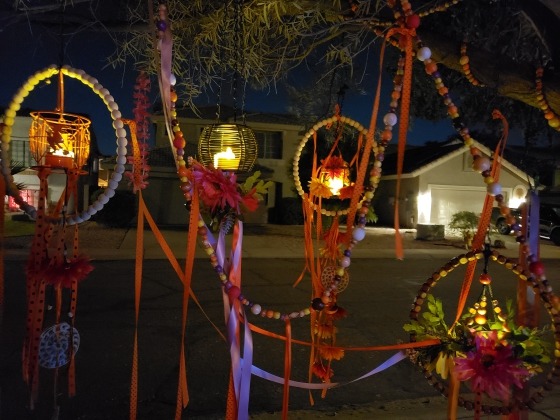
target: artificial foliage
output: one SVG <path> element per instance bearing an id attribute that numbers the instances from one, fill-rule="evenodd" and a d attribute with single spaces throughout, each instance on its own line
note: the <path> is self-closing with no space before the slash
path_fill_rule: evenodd
<path id="1" fill-rule="evenodd" d="M 474 322 L 472 310 L 465 313 L 457 323 L 450 325 L 446 322 L 442 301 L 430 294 L 426 296 L 426 310 L 420 313 L 418 320 L 412 320 L 403 327 L 415 340 L 440 339 L 440 344 L 410 351 L 410 358 L 429 372 L 435 372 L 444 380 L 450 376 L 450 370 L 454 370 L 460 380 L 469 380 L 475 391 L 484 391 L 491 397 L 500 399 L 505 402 L 509 396 L 510 384 L 520 388 L 525 381 L 543 370 L 543 366 L 551 362 L 551 350 L 547 336 L 548 328 L 532 328 L 516 325 L 515 320 L 515 313 L 511 299 L 507 303 L 505 314 L 498 314 L 482 326 Z M 506 372 L 501 376 L 497 377 L 499 371 Z"/>

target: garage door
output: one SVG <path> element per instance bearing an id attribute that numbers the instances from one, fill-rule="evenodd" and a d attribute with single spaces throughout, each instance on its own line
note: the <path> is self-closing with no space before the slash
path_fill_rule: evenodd
<path id="1" fill-rule="evenodd" d="M 430 223 L 448 225 L 453 214 L 462 211 L 471 211 L 478 215 L 481 213 L 486 195 L 486 189 L 482 187 L 441 186 L 431 186 L 431 204 Z"/>

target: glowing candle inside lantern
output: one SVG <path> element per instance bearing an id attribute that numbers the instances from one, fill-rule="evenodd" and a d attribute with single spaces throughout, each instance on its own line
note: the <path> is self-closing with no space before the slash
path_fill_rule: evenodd
<path id="1" fill-rule="evenodd" d="M 72 143 L 67 133 L 60 133 L 61 141 L 58 143 L 56 143 L 57 149 L 50 147 L 45 157 L 45 165 L 57 168 L 72 168 L 74 160 L 75 155 L 72 149 Z"/>
<path id="2" fill-rule="evenodd" d="M 239 165 L 240 159 L 236 157 L 231 147 L 227 147 L 226 151 L 222 151 L 214 154 L 213 161 L 215 169 L 233 170 L 237 170 Z"/>
<path id="3" fill-rule="evenodd" d="M 330 177 L 326 180 L 326 184 L 331 191 L 331 192 L 334 196 L 339 195 L 340 191 L 344 186 L 344 177 L 342 176 L 336 176 L 334 177 Z"/>

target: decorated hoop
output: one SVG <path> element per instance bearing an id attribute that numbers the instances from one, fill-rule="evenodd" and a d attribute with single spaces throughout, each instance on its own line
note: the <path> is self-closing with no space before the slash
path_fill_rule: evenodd
<path id="1" fill-rule="evenodd" d="M 1 135 L 1 152 L 0 169 L 5 180 L 9 195 L 13 196 L 15 201 L 31 218 L 35 219 L 37 215 L 37 210 L 23 199 L 20 192 L 15 185 L 9 165 L 3 165 L 2 162 L 9 162 L 8 154 L 11 140 L 12 129 L 15 122 L 16 113 L 21 107 L 22 102 L 39 83 L 61 72 L 66 76 L 76 79 L 91 88 L 102 100 L 110 112 L 117 140 L 117 162 L 113 173 L 104 192 L 99 195 L 98 199 L 80 214 L 70 215 L 66 222 L 71 225 L 85 221 L 102 209 L 109 200 L 113 196 L 125 170 L 127 147 L 126 132 L 118 106 L 110 92 L 99 83 L 97 79 L 89 75 L 82 70 L 64 66 L 60 69 L 52 65 L 31 75 L 14 96 L 5 113 L 4 124 Z"/>
<path id="2" fill-rule="evenodd" d="M 299 162 L 303 149 L 310 138 L 321 128 L 325 126 L 339 121 L 344 124 L 347 124 L 357 130 L 360 134 L 367 135 L 368 131 L 365 127 L 358 122 L 348 117 L 342 116 L 332 116 L 332 117 L 324 119 L 318 122 L 308 131 L 303 136 L 295 152 L 293 162 L 293 175 L 295 188 L 300 196 L 305 200 L 307 200 L 315 211 L 320 210 L 321 214 L 328 216 L 339 216 L 349 214 L 349 208 L 338 210 L 328 210 L 321 208 L 315 203 L 313 203 L 303 189 L 299 174 Z M 381 166 L 381 162 L 377 159 L 377 145 L 374 141 L 373 145 L 373 149 L 375 157 L 375 165 L 379 167 Z M 357 204 L 357 208 L 361 207 L 361 201 Z"/>
<path id="3" fill-rule="evenodd" d="M 560 316 L 554 306 L 557 299 L 553 293 L 551 287 L 546 280 L 538 281 L 528 270 L 523 270 L 516 260 L 500 255 L 497 251 L 493 251 L 489 259 L 498 263 L 514 273 L 519 280 L 526 281 L 531 284 L 536 294 L 539 295 L 552 321 L 555 344 L 554 357 L 551 370 L 548 374 L 545 384 L 535 390 L 522 400 L 516 399 L 502 405 L 493 405 L 483 404 L 481 408 L 485 414 L 509 414 L 516 409 L 523 409 L 532 408 L 544 399 L 546 391 L 550 391 L 557 382 L 560 375 Z M 430 290 L 442 279 L 459 266 L 483 257 L 483 251 L 468 251 L 452 259 L 446 264 L 432 274 L 421 287 L 414 301 L 409 316 L 412 320 L 417 321 Z M 449 393 L 449 387 L 432 373 L 425 363 L 420 362 L 423 373 L 427 380 L 438 392 L 447 397 Z M 459 396 L 458 405 L 472 411 L 475 407 L 475 402 Z M 415 334 L 411 334 L 411 341 L 415 341 Z"/>

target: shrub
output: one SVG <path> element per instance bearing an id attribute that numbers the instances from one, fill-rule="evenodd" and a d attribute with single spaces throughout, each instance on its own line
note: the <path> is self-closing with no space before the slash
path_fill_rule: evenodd
<path id="1" fill-rule="evenodd" d="M 479 217 L 473 212 L 469 211 L 462 211 L 452 215 L 449 225 L 450 230 L 461 233 L 463 235 L 466 233 L 473 233 L 477 229 L 479 221 Z"/>

